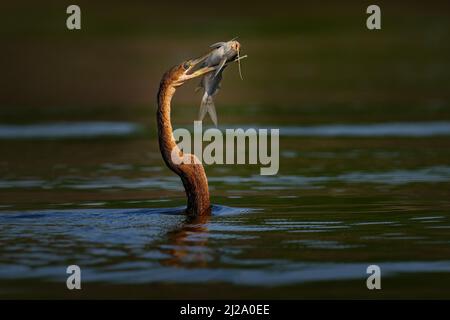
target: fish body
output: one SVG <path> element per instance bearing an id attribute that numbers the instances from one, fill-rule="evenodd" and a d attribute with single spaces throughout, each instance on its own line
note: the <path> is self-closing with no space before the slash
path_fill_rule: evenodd
<path id="1" fill-rule="evenodd" d="M 226 63 L 236 58 L 239 55 L 240 43 L 234 40 L 226 42 L 220 42 L 210 45 L 213 49 L 203 63 L 204 67 L 218 66 L 217 71 L 206 74 L 201 80 L 200 87 L 204 89 L 204 93 L 201 102 L 199 113 L 199 118 L 201 121 L 208 112 L 213 122 L 217 127 L 217 117 L 214 104 L 213 96 L 217 93 L 220 88 L 220 83 L 222 79 L 222 75 L 223 71 L 226 67 Z"/>

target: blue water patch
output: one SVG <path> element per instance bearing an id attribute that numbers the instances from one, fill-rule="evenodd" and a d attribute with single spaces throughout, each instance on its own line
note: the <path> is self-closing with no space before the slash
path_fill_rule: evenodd
<path id="1" fill-rule="evenodd" d="M 294 137 L 298 136 L 337 137 L 424 137 L 450 135 L 450 121 L 433 121 L 431 122 L 397 122 L 358 124 L 330 124 L 307 126 L 280 126 L 274 125 L 263 127 L 259 125 L 245 126 L 222 126 L 221 129 L 232 128 L 242 128 L 246 130 L 250 128 L 259 129 L 279 129 L 280 136 L 289 136 Z"/>
<path id="2" fill-rule="evenodd" d="M 125 136 L 133 134 L 139 131 L 140 127 L 138 124 L 126 122 L 62 122 L 58 123 L 45 123 L 39 124 L 17 125 L 0 124 L 0 139 L 43 139 L 54 138 L 58 139 L 67 138 L 88 138 L 108 136 Z"/>
<path id="3" fill-rule="evenodd" d="M 274 125 L 266 128 L 280 129 L 280 136 L 307 136 L 330 137 L 424 137 L 450 135 L 450 122 L 446 121 L 437 121 L 433 122 L 406 122 L 363 124 L 332 124 L 309 126 L 280 126 Z M 83 138 L 91 138 L 107 136 L 125 136 L 137 133 L 142 129 L 139 124 L 128 122 L 104 122 L 66 122 L 18 125 L 0 124 L 0 139 L 46 139 Z M 221 126 L 220 130 L 242 128 L 246 130 L 250 128 L 259 129 L 264 128 L 260 125 L 244 126 Z"/>
<path id="4" fill-rule="evenodd" d="M 396 123 L 361 124 L 336 124 L 313 126 L 297 127 L 284 127 L 280 128 L 280 134 L 286 136 L 313 136 L 336 137 L 383 137 L 387 136 L 396 137 L 424 137 L 444 135 L 450 135 L 450 122 L 419 122 L 403 123 L 400 122 Z"/>

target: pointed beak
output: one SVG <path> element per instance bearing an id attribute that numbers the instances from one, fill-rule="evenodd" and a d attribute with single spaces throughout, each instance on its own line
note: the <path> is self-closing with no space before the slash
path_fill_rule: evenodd
<path id="1" fill-rule="evenodd" d="M 189 80 L 203 75 L 214 70 L 216 68 L 212 67 L 199 67 L 199 65 L 207 59 L 210 54 L 210 53 L 207 54 L 199 58 L 190 60 L 188 62 L 190 66 L 189 67 L 185 74 L 186 78 L 186 80 Z"/>
<path id="2" fill-rule="evenodd" d="M 197 77 L 202 76 L 219 68 L 219 66 L 211 66 L 199 67 L 199 65 L 207 59 L 210 54 L 211 53 L 209 53 L 199 58 L 195 59 L 193 59 L 188 61 L 190 67 L 186 70 L 183 81 L 189 80 Z M 243 56 L 237 57 L 236 58 L 232 60 L 225 63 L 226 66 L 230 63 L 239 61 L 242 59 L 247 58 L 247 55 Z"/>
<path id="3" fill-rule="evenodd" d="M 209 53 L 205 55 L 196 59 L 191 59 L 190 62 L 193 66 L 195 66 L 207 59 L 210 54 L 211 53 Z"/>

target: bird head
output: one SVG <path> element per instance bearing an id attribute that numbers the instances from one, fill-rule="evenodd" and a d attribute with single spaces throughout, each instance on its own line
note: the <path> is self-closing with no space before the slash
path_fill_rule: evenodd
<path id="1" fill-rule="evenodd" d="M 219 65 L 211 66 L 205 66 L 201 63 L 208 58 L 211 53 L 209 53 L 199 58 L 187 60 L 168 71 L 163 78 L 163 82 L 170 83 L 173 87 L 177 87 L 183 85 L 186 81 L 202 76 L 219 68 Z M 233 62 L 238 62 L 242 59 L 246 58 L 248 56 L 241 56 L 240 57 L 238 53 L 237 57 L 225 63 L 227 65 Z M 238 47 L 239 48 L 239 43 L 237 43 Z"/>

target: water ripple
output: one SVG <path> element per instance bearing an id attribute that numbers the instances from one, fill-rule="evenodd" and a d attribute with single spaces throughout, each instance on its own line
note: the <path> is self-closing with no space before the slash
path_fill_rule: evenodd
<path id="1" fill-rule="evenodd" d="M 88 138 L 110 136 L 125 136 L 133 134 L 139 131 L 140 127 L 138 124 L 126 122 L 62 122 L 58 123 L 49 123 L 22 125 L 14 125 L 0 124 L 0 139 L 43 139 L 54 138 L 58 139 L 71 138 Z"/>
<path id="2" fill-rule="evenodd" d="M 408 170 L 394 170 L 382 172 L 367 172 L 359 171 L 343 173 L 335 176 L 314 176 L 288 175 L 266 176 L 257 175 L 247 176 L 223 176 L 209 177 L 208 180 L 213 183 L 231 185 L 258 190 L 264 189 L 269 190 L 297 189 L 301 187 L 316 188 L 332 182 L 353 183 L 368 183 L 394 185 L 413 183 L 434 183 L 450 181 L 450 166 L 434 166 Z M 178 177 L 173 176 L 163 177 L 128 178 L 116 176 L 96 177 L 95 179 L 83 177 L 62 177 L 52 180 L 46 180 L 37 178 L 5 179 L 0 180 L 0 189 L 10 189 L 14 188 L 21 189 L 35 188 L 50 189 L 54 188 L 84 190 L 115 189 L 144 189 L 142 188 L 182 191 L 183 189 Z"/>

